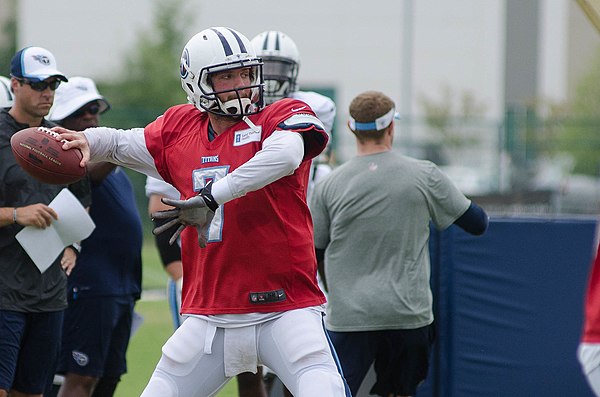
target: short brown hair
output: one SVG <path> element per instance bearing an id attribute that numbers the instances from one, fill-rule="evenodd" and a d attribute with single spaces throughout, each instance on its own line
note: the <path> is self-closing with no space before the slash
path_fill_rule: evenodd
<path id="1" fill-rule="evenodd" d="M 366 123 L 373 122 L 378 118 L 389 112 L 395 105 L 394 101 L 386 95 L 381 92 L 375 91 L 367 91 L 360 94 L 353 99 L 350 104 L 349 109 L 350 116 L 358 123 Z M 383 136 L 385 131 L 388 127 L 381 130 L 370 130 L 352 131 L 360 141 L 369 140 L 380 140 Z"/>

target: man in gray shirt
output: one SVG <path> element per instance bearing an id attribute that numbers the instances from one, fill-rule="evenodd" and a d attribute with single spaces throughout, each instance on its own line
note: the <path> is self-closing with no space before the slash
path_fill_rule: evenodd
<path id="1" fill-rule="evenodd" d="M 28 174 L 17 164 L 11 149 L 10 140 L 15 133 L 26 128 L 40 126 L 50 128 L 56 125 L 45 118 L 53 104 L 55 89 L 68 79 L 56 69 L 56 61 L 52 52 L 40 47 L 26 47 L 16 53 L 11 62 L 10 91 L 14 98 L 13 107 L 0 109 L 0 397 L 13 396 L 25 397 L 40 396 L 51 381 L 60 346 L 64 310 L 67 306 L 67 277 L 75 266 L 79 248 L 74 245 L 68 247 L 55 259 L 47 270 L 42 274 L 14 236 L 25 227 L 44 229 L 48 227 L 58 218 L 58 213 L 48 205 L 65 186 L 42 183 Z M 90 205 L 91 197 L 88 183 L 77 182 L 69 187 L 84 207 Z"/>
<path id="2" fill-rule="evenodd" d="M 393 152 L 395 104 L 390 98 L 379 92 L 369 91 L 359 95 L 351 102 L 349 126 L 356 138 L 358 155 L 335 170 L 317 186 L 311 203 L 317 255 L 324 272 L 328 296 L 326 324 L 340 359 L 344 374 L 355 396 L 370 366 L 374 361 L 377 380 L 370 393 L 385 396 L 412 396 L 427 374 L 430 350 L 434 339 L 432 297 L 429 284 L 430 268 L 428 245 L 431 221 L 439 229 L 445 229 L 454 223 L 473 235 L 482 234 L 487 229 L 488 218 L 483 210 L 467 198 L 432 162 L 410 158 Z"/>

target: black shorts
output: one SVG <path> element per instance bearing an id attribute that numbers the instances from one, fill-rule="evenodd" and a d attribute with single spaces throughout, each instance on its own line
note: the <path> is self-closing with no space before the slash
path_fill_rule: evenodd
<path id="1" fill-rule="evenodd" d="M 60 347 L 60 338 L 63 320 L 63 311 L 32 313 L 27 313 L 4 310 L 0 310 L 0 389 L 8 390 L 13 389 L 28 394 L 42 394 L 53 375 Z"/>
<path id="2" fill-rule="evenodd" d="M 417 387 L 427 376 L 430 354 L 435 337 L 434 324 L 420 328 L 407 330 L 365 331 L 361 332 L 340 332 L 328 331 L 341 363 L 345 378 L 353 395 L 357 395 L 359 388 L 373 362 L 376 375 L 376 382 L 372 387 L 370 392 L 379 396 L 398 395 L 415 395 Z"/>
<path id="3" fill-rule="evenodd" d="M 69 302 L 69 306 L 65 313 L 62 347 L 58 369 L 58 373 L 71 373 L 99 378 L 104 376 L 117 377 L 126 372 L 126 352 L 130 338 L 135 301 L 133 297 L 123 296 L 119 297 L 104 297 L 80 299 Z"/>

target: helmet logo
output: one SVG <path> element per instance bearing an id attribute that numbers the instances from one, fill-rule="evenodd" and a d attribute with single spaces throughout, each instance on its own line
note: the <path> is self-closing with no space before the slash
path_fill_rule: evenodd
<path id="1" fill-rule="evenodd" d="M 185 79 L 188 75 L 188 72 L 190 64 L 189 53 L 187 47 L 183 51 L 180 64 L 180 76 Z"/>

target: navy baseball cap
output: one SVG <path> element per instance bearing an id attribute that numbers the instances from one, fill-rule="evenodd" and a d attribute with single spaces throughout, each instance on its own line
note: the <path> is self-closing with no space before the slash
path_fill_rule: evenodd
<path id="1" fill-rule="evenodd" d="M 35 82 L 46 80 L 50 77 L 56 77 L 65 82 L 69 81 L 64 74 L 57 70 L 56 60 L 53 54 L 49 51 L 40 47 L 26 47 L 17 52 L 11 60 L 11 76 L 17 78 L 26 79 Z"/>

